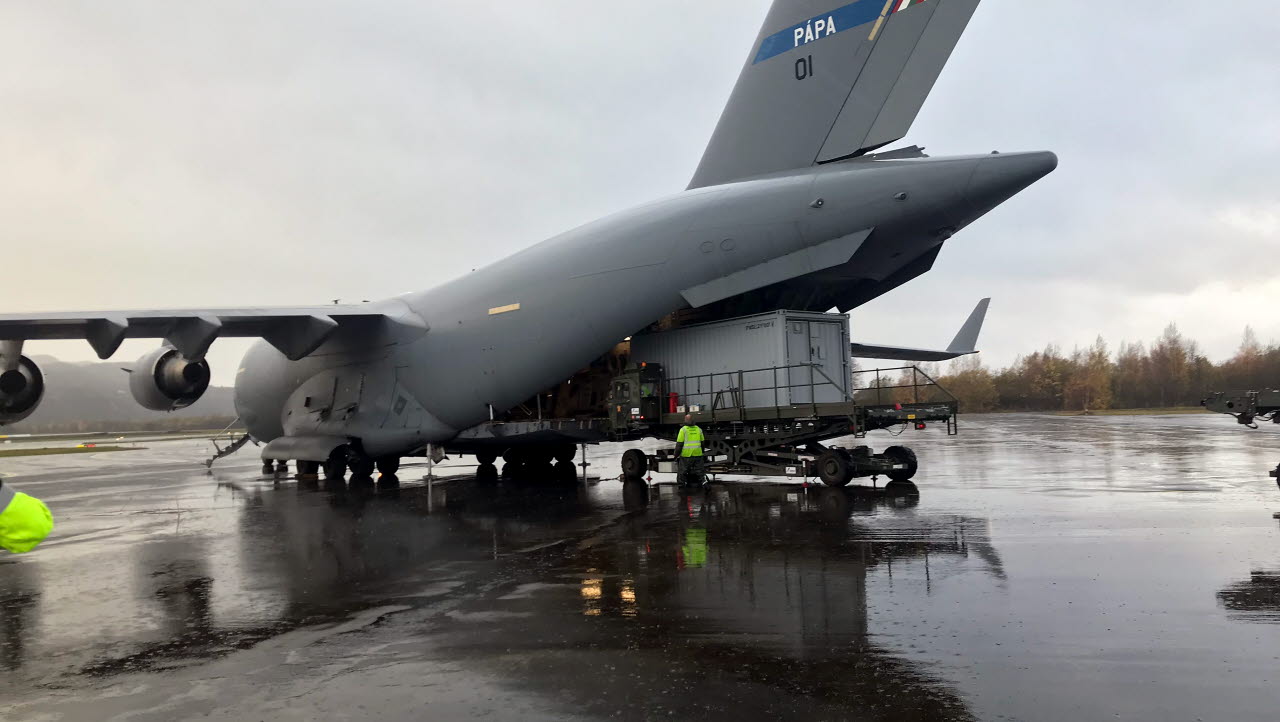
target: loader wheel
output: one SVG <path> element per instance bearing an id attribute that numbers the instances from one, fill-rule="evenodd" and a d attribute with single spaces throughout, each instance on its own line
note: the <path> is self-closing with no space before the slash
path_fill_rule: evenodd
<path id="1" fill-rule="evenodd" d="M 390 476 L 395 476 L 399 469 L 401 462 L 400 457 L 384 457 L 376 461 L 377 470 L 383 475 Z"/>
<path id="2" fill-rule="evenodd" d="M 491 465 L 495 463 L 498 457 L 498 455 L 491 450 L 483 450 L 475 453 L 475 458 L 480 465 Z"/>
<path id="3" fill-rule="evenodd" d="M 816 464 L 819 477 L 826 485 L 833 487 L 842 487 L 848 484 L 852 477 L 852 467 L 848 458 L 838 450 L 827 450 L 818 457 Z"/>
<path id="4" fill-rule="evenodd" d="M 895 464 L 905 464 L 907 468 L 890 470 L 886 475 L 894 481 L 906 481 L 911 479 L 918 470 L 918 463 L 916 455 L 910 448 L 902 446 L 892 446 L 884 450 L 883 455 L 888 458 Z"/>
<path id="5" fill-rule="evenodd" d="M 636 449 L 629 449 L 622 455 L 622 468 L 624 476 L 628 478 L 642 478 L 648 469 L 648 461 L 647 457 L 642 450 Z"/>

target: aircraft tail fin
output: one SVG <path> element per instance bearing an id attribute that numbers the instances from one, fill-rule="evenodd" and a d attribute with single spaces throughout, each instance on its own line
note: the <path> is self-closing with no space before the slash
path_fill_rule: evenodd
<path id="1" fill-rule="evenodd" d="M 778 171 L 807 167 L 860 155 L 902 138 L 909 129 L 980 0 L 853 0 L 775 0 L 689 188 L 704 187 Z"/>

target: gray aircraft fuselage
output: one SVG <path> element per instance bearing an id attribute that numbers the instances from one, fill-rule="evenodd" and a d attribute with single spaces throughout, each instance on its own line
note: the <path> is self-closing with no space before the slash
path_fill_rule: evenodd
<path id="1" fill-rule="evenodd" d="M 852 255 L 862 243 L 873 241 L 884 249 L 885 275 L 931 249 L 1053 169 L 1058 160 L 1049 152 L 957 157 L 843 162 L 690 190 L 589 223 L 433 289 L 408 294 L 370 305 L 393 318 L 411 318 L 413 323 L 387 322 L 376 331 L 344 329 L 309 356 L 292 362 L 266 342 L 258 342 L 244 357 L 236 379 L 235 405 L 251 436 L 263 442 L 281 437 L 317 435 L 357 439 L 371 457 L 408 454 L 428 443 L 444 444 L 460 433 L 560 382 L 632 334 L 690 304 L 688 291 L 818 246 Z"/>

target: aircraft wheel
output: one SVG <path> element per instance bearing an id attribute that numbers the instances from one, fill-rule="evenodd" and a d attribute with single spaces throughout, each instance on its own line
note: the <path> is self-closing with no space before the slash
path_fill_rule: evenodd
<path id="1" fill-rule="evenodd" d="M 552 480 L 558 483 L 565 484 L 574 484 L 577 480 L 577 473 L 576 469 L 571 462 L 559 462 L 551 467 Z"/>
<path id="2" fill-rule="evenodd" d="M 507 464 L 518 464 L 522 463 L 527 459 L 523 449 L 514 447 L 503 451 L 502 458 Z"/>
<path id="3" fill-rule="evenodd" d="M 526 458 L 529 464 L 538 466 L 540 468 L 549 466 L 554 458 L 554 448 L 549 446 L 540 446 L 529 448 L 526 452 Z"/>
<path id="4" fill-rule="evenodd" d="M 882 454 L 897 464 L 905 464 L 906 468 L 893 470 L 885 474 L 894 481 L 906 481 L 911 479 L 918 470 L 918 462 L 914 451 L 907 447 L 901 446 L 893 446 L 887 448 Z"/>
<path id="5" fill-rule="evenodd" d="M 274 461 L 270 460 L 264 460 L 262 468 L 262 473 L 265 475 L 273 475 L 275 472 L 275 465 Z"/>
<path id="6" fill-rule="evenodd" d="M 623 453 L 621 465 L 624 476 L 631 478 L 638 478 L 643 477 L 648 470 L 648 458 L 642 450 L 638 449 L 630 449 Z"/>
<path id="7" fill-rule="evenodd" d="M 323 470 L 325 479 L 331 481 L 340 481 L 344 478 L 347 468 L 346 454 L 345 449 L 339 449 L 332 454 L 323 464 Z"/>
<path id="8" fill-rule="evenodd" d="M 481 483 L 489 484 L 498 482 L 499 474 L 495 464 L 489 463 L 487 464 L 481 464 L 476 471 L 476 479 Z"/>
<path id="9" fill-rule="evenodd" d="M 572 462 L 576 455 L 577 448 L 574 444 L 568 443 L 556 445 L 554 452 L 554 458 L 557 462 L 566 463 Z"/>
<path id="10" fill-rule="evenodd" d="M 276 470 L 278 473 L 287 474 L 289 469 L 287 460 L 279 460 L 276 465 Z"/>
<path id="11" fill-rule="evenodd" d="M 360 478 L 371 477 L 375 469 L 375 461 L 362 455 L 351 458 L 349 464 L 353 478 Z"/>
<path id="12" fill-rule="evenodd" d="M 386 457 L 378 459 L 376 463 L 377 469 L 382 475 L 393 476 L 397 473 L 400 467 L 401 461 L 400 457 Z"/>
<path id="13" fill-rule="evenodd" d="M 833 487 L 842 487 L 848 484 L 852 477 L 852 466 L 848 458 L 838 450 L 827 450 L 818 457 L 816 464 L 819 477 L 826 485 Z"/>
<path id="14" fill-rule="evenodd" d="M 312 477 L 318 474 L 320 466 L 319 462 L 304 460 L 297 460 L 297 475 L 300 477 Z"/>
<path id="15" fill-rule="evenodd" d="M 476 453 L 475 457 L 478 463 L 482 465 L 493 465 L 499 456 L 491 450 L 483 450 Z"/>

